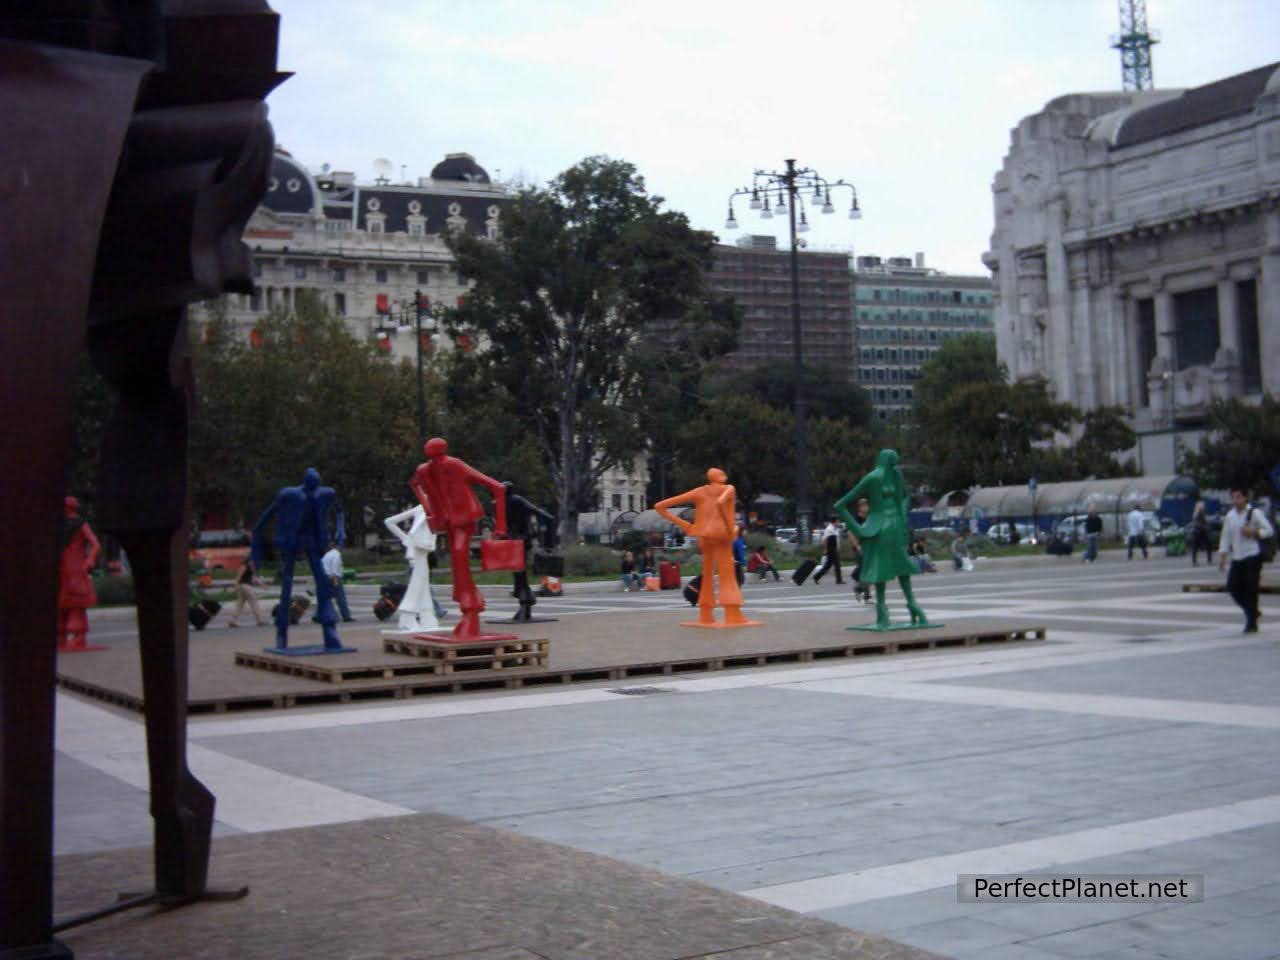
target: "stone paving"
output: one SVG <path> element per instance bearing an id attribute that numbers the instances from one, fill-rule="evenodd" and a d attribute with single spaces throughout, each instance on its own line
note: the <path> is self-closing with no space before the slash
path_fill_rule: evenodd
<path id="1" fill-rule="evenodd" d="M 960 958 L 1211 958 L 1251 960 L 1280 957 L 1280 604 L 1265 597 L 1262 632 L 1244 637 L 1239 612 L 1224 595 L 1181 593 L 1181 583 L 1217 575 L 1164 557 L 1130 563 L 1107 554 L 1096 566 L 1065 561 L 979 564 L 978 573 L 918 578 L 918 595 L 931 616 L 950 621 L 999 614 L 1048 624 L 1048 643 L 600 684 L 560 690 L 465 695 L 442 700 L 197 719 L 192 725 L 192 767 L 219 795 L 219 830 L 228 845 L 288 827 L 364 821 L 407 813 L 442 814 L 675 875 L 916 947 Z M 149 842 L 144 761 L 136 718 L 65 696 L 60 697 L 57 848 L 66 854 Z M 1204 902 L 959 902 L 956 874 L 993 872 L 1205 874 Z M 756 607 L 783 623 L 849 608 L 848 588 L 769 586 Z M 600 614 L 642 609 L 649 597 L 600 593 Z M 615 692 L 629 685 L 664 691 L 635 696 Z"/>

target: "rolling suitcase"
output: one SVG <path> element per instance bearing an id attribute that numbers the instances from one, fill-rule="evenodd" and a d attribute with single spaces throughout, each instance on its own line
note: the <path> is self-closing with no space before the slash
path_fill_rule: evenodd
<path id="1" fill-rule="evenodd" d="M 661 589 L 679 589 L 681 578 L 679 564 L 667 561 L 662 561 L 659 565 L 659 577 Z"/>
<path id="2" fill-rule="evenodd" d="M 290 600 L 289 623 L 292 625 L 297 625 L 306 611 L 311 605 L 310 599 L 306 597 L 295 596 Z M 277 616 L 279 608 L 279 603 L 273 606 L 271 614 L 273 620 Z"/>
<path id="3" fill-rule="evenodd" d="M 700 588 L 702 579 L 699 575 L 692 578 L 683 588 L 682 593 L 685 600 L 692 606 L 697 606 L 700 594 Z"/>
<path id="4" fill-rule="evenodd" d="M 198 631 L 203 630 L 209 621 L 219 612 L 221 605 L 216 601 L 206 599 L 195 602 L 189 609 L 188 615 L 190 624 Z"/>
<path id="5" fill-rule="evenodd" d="M 818 564 L 815 560 L 809 559 L 801 563 L 792 574 L 792 580 L 798 586 L 803 584 Z"/>

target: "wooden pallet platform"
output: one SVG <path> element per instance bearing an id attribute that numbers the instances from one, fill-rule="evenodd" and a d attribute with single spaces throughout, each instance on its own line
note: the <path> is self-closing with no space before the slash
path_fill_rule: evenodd
<path id="1" fill-rule="evenodd" d="M 340 655 L 317 657 L 292 657 L 266 653 L 239 651 L 235 653 L 235 663 L 240 666 L 333 683 L 353 680 L 380 679 L 437 673 L 431 663 L 404 661 L 370 663 L 366 662 L 343 663 Z"/>
<path id="2" fill-rule="evenodd" d="M 442 662 L 383 650 L 384 636 L 372 634 L 347 638 L 360 650 L 352 654 L 299 658 L 279 658 L 269 665 L 241 664 L 237 652 L 252 661 L 269 661 L 271 655 L 246 648 L 243 632 L 205 633 L 191 643 L 192 684 L 187 711 L 194 715 L 410 699 L 586 683 L 606 683 L 775 665 L 799 665 L 836 659 L 918 652 L 973 650 L 989 645 L 1045 642 L 1047 629 L 1033 620 L 962 619 L 933 630 L 906 629 L 884 634 L 844 631 L 850 618 L 838 612 L 820 613 L 751 631 L 707 633 L 678 628 L 670 611 L 599 618 L 567 618 L 556 626 L 555 650 L 531 633 L 518 641 L 533 645 L 522 650 L 505 641 L 501 653 L 545 659 L 541 664 L 508 665 L 488 663 L 456 659 L 468 655 L 464 645 L 445 644 L 452 670 L 436 672 Z M 58 683 L 65 689 L 138 712 L 144 705 L 137 646 L 133 641 L 103 652 L 59 657 Z M 262 631 L 263 642 L 270 642 L 270 631 Z"/>
<path id="3" fill-rule="evenodd" d="M 1183 583 L 1182 592 L 1187 593 L 1198 592 L 1225 593 L 1227 589 L 1225 583 Z M 1280 594 L 1280 584 L 1260 584 L 1259 589 L 1259 594 Z"/>
<path id="4" fill-rule="evenodd" d="M 434 666 L 437 674 L 448 675 L 457 671 L 487 669 L 508 669 L 512 667 L 544 667 L 548 663 L 550 644 L 549 639 L 522 639 L 514 636 L 497 642 L 491 641 L 461 643 L 443 640 L 432 640 L 419 635 L 406 637 L 383 637 L 384 650 L 389 653 L 412 656 L 426 660 Z"/>

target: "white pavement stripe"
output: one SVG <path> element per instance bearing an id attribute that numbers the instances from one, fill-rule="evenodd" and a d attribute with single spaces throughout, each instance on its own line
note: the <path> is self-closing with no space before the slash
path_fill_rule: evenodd
<path id="1" fill-rule="evenodd" d="M 659 686 L 690 693 L 715 692 L 754 687 L 777 686 L 784 689 L 811 682 L 848 678 L 885 676 L 897 679 L 928 681 L 1184 653 L 1257 643 L 1256 638 L 1233 637 L 1224 641 L 1219 629 L 1190 635 L 1169 646 L 1131 645 L 1117 646 L 1112 642 L 1099 643 L 1091 635 L 1056 630 L 1051 637 L 1068 643 L 988 649 L 981 651 L 933 651 L 896 658 L 851 661 L 829 665 L 761 667 L 746 673 L 733 672 L 675 679 L 637 678 L 614 682 L 609 689 L 588 687 L 552 692 L 527 692 L 489 696 L 478 695 L 391 706 L 347 707 L 340 710 L 277 712 L 249 717 L 193 717 L 189 722 L 189 736 L 193 740 L 242 735 L 436 719 L 581 704 L 636 703 L 635 699 L 611 693 L 611 689 L 633 686 Z"/>
<path id="2" fill-rule="evenodd" d="M 193 718 L 189 725 L 190 739 L 204 739 L 225 736 L 333 728 L 383 723 L 393 723 L 536 709 L 588 703 L 635 702 L 633 698 L 625 697 L 597 688 L 582 688 L 550 693 L 534 693 L 493 697 L 470 697 L 386 707 L 348 708 L 338 711 L 273 714 L 224 720 L 216 717 Z M 618 686 L 653 684 L 621 681 Z"/>
<path id="3" fill-rule="evenodd" d="M 217 796 L 216 820 L 246 832 L 255 832 L 402 815 L 413 810 L 278 772 L 192 744 L 187 748 L 191 770 Z M 149 788 L 144 728 L 141 724 L 59 693 L 57 704 L 56 750 L 140 790 Z"/>
<path id="4" fill-rule="evenodd" d="M 1203 723 L 1280 730 L 1280 708 L 1202 701 L 1052 692 L 929 683 L 907 683 L 881 680 L 847 679 L 795 684 L 787 689 L 911 701 L 957 704 L 1008 709 L 1042 710 L 1065 713 L 1168 721 L 1182 723 Z"/>
<path id="5" fill-rule="evenodd" d="M 1015 843 L 926 858 L 811 879 L 738 891 L 742 894 L 787 909 L 808 913 L 955 885 L 959 874 L 1002 874 L 1041 870 L 1102 857 L 1133 852 L 1280 822 L 1280 794 L 1255 799 Z"/>

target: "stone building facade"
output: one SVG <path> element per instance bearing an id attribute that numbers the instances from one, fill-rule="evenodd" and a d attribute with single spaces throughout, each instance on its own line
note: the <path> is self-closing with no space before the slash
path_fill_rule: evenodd
<path id="1" fill-rule="evenodd" d="M 289 309 L 304 290 L 315 296 L 335 314 L 344 318 L 353 335 L 371 336 L 391 356 L 416 356 L 416 294 L 424 298 L 424 346 L 452 346 L 436 330 L 428 308 L 435 305 L 454 306 L 467 291 L 467 280 L 459 276 L 442 234 L 450 228 L 497 238 L 501 212 L 510 197 L 468 153 L 451 153 L 416 183 L 393 184 L 383 178 L 371 184 L 358 184 L 351 173 L 325 170 L 314 174 L 284 150 L 276 151 L 267 191 L 243 236 L 252 251 L 256 291 L 252 295 L 229 295 L 224 301 L 228 316 L 251 338 L 256 321 L 277 306 Z"/>
<path id="2" fill-rule="evenodd" d="M 997 290 L 996 331 L 999 354 L 1015 377 L 1039 374 L 1049 379 L 1057 398 L 1090 409 L 1107 403 L 1125 407 L 1141 437 L 1195 429 L 1213 399 L 1280 392 L 1280 64 L 1273 64 L 1191 89 L 1062 96 L 1017 125 L 1003 166 L 994 179 L 995 229 L 985 258 Z M 1144 463 L 1147 472 L 1172 469 L 1172 449 L 1161 463 Z"/>

